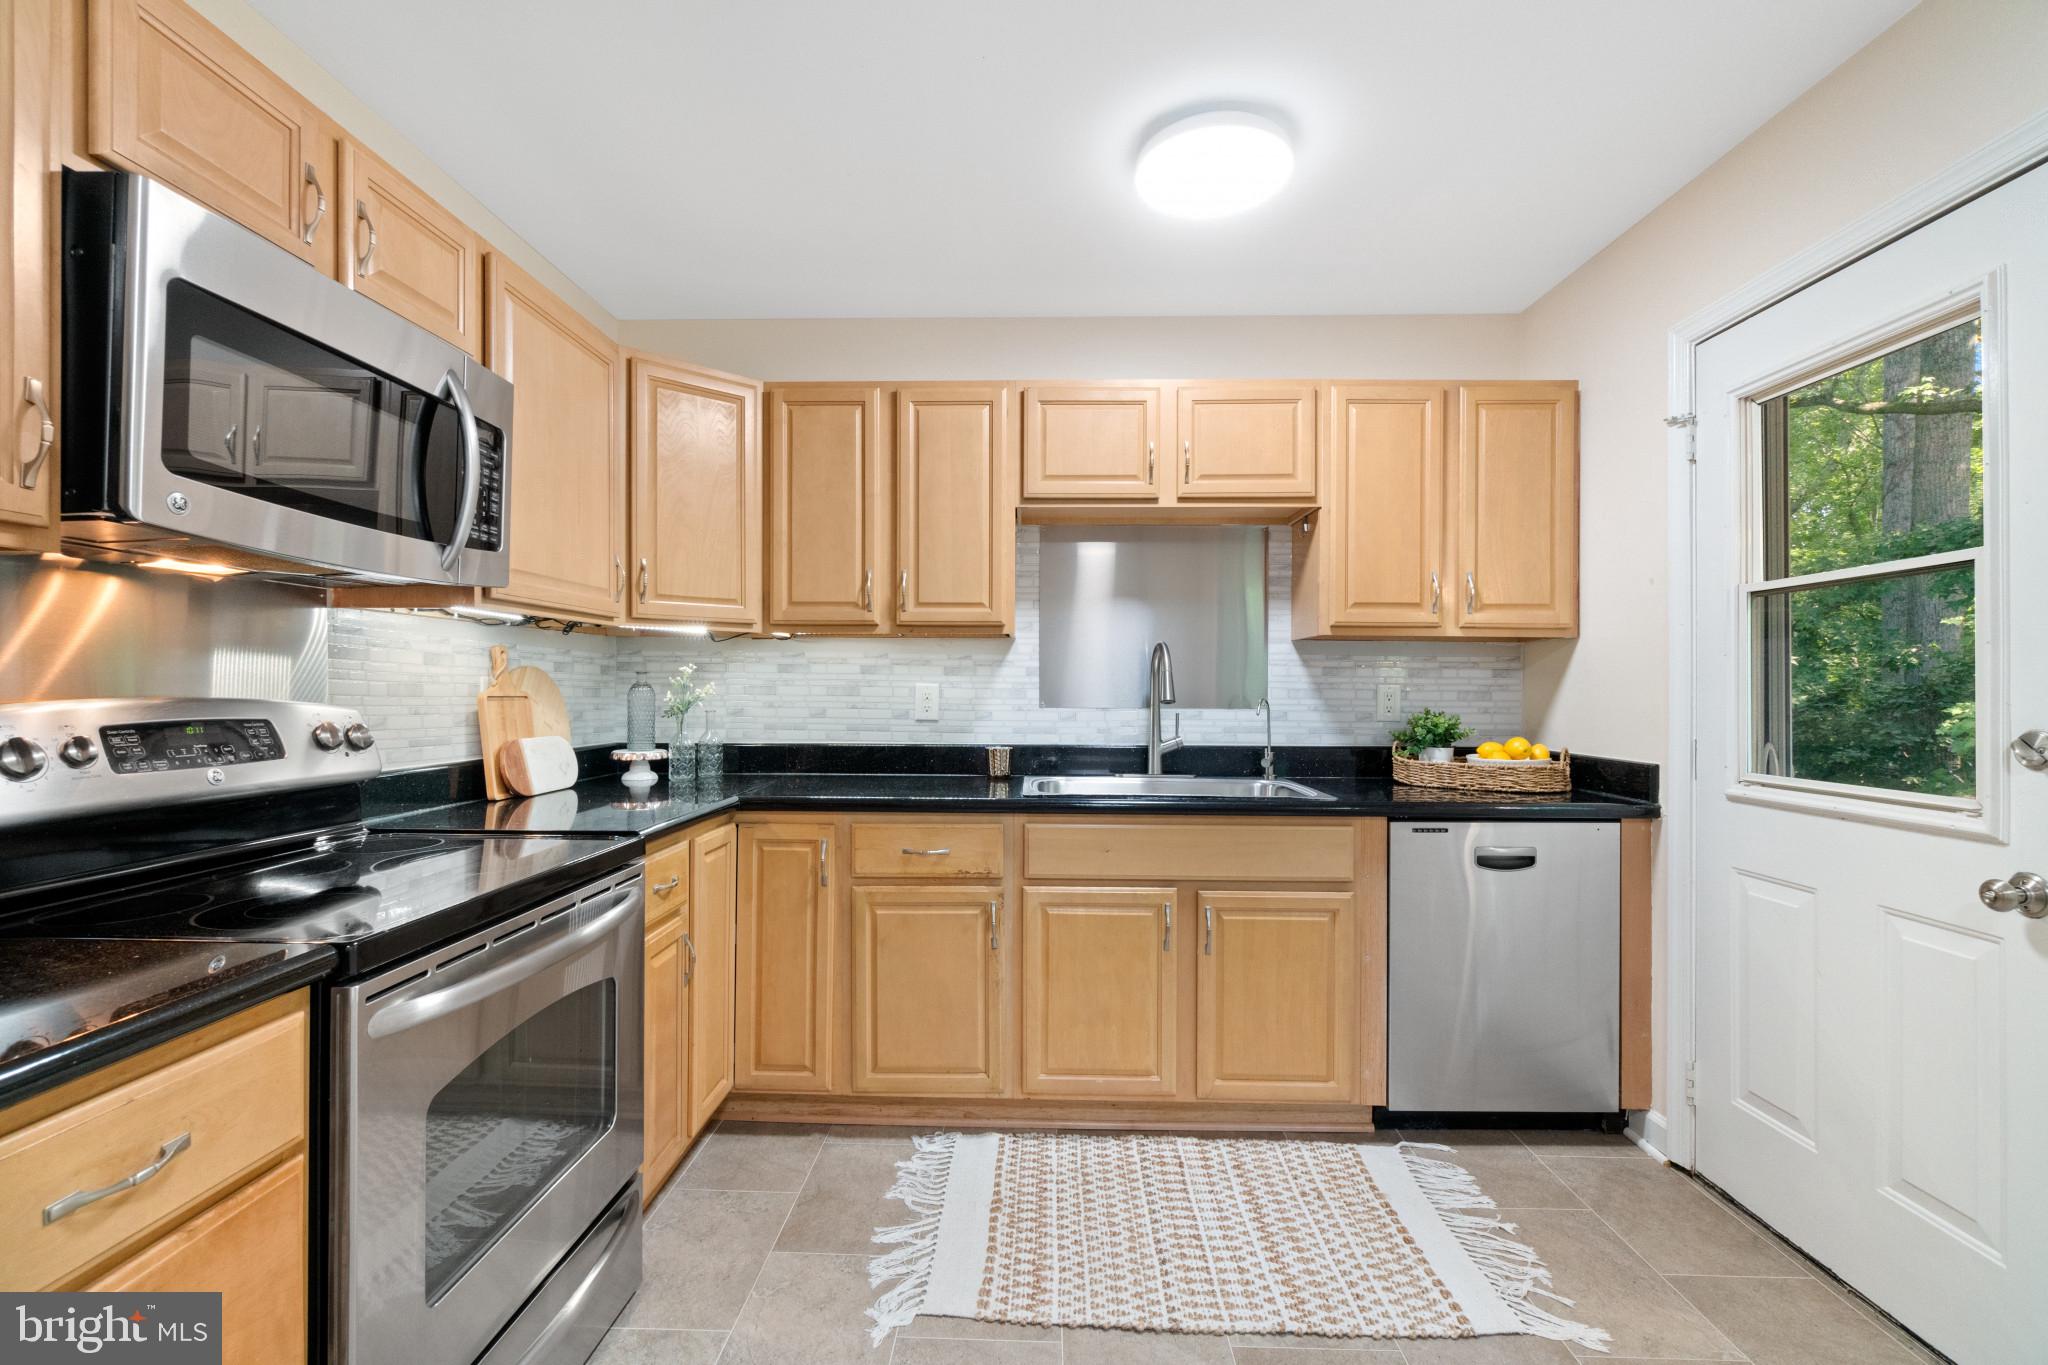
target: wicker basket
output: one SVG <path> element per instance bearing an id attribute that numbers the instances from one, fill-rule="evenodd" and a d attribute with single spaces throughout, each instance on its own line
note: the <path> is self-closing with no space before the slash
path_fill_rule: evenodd
<path id="1" fill-rule="evenodd" d="M 1467 764 L 1460 759 L 1447 763 L 1434 763 L 1406 757 L 1396 751 L 1392 758 L 1394 781 L 1399 784 L 1471 793 L 1566 793 L 1572 789 L 1569 750 L 1560 752 L 1554 760 L 1513 764 Z"/>

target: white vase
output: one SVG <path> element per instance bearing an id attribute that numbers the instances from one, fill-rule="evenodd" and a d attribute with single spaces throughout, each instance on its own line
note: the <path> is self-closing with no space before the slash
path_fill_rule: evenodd
<path id="1" fill-rule="evenodd" d="M 1455 751 L 1453 746 L 1424 747 L 1420 751 L 1421 761 L 1433 763 L 1448 763 L 1454 761 Z"/>

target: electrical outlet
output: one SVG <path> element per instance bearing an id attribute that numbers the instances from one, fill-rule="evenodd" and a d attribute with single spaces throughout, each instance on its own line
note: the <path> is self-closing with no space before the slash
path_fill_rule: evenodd
<path id="1" fill-rule="evenodd" d="M 939 684 L 935 682 L 919 682 L 914 685 L 914 699 L 913 716 L 916 721 L 937 721 L 939 717 Z"/>
<path id="2" fill-rule="evenodd" d="M 1376 718 L 1380 720 L 1394 720 L 1400 717 L 1400 686 L 1396 684 L 1379 684 L 1376 690 Z"/>

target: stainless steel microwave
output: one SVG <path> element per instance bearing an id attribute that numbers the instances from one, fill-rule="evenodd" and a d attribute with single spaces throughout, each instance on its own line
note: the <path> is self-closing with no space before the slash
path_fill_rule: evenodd
<path id="1" fill-rule="evenodd" d="M 123 173 L 64 172 L 64 353 L 62 497 L 67 541 L 144 556 L 188 542 L 224 547 L 324 578 L 502 587 L 509 576 L 505 497 L 512 453 L 512 385 L 447 341 L 322 274 L 273 242 L 147 178 Z"/>

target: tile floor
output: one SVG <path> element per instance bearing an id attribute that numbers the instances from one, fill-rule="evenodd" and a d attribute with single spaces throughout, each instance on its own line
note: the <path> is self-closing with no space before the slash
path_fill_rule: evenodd
<path id="1" fill-rule="evenodd" d="M 930 1317 L 871 1348 L 865 1311 L 875 1298 L 865 1271 L 874 1228 L 903 1221 L 903 1206 L 886 1198 L 896 1162 L 911 1153 L 909 1130 L 827 1129 L 723 1123 L 703 1139 L 648 1214 L 643 1286 L 592 1365 L 1191 1365 L 1570 1365 L 1574 1354 L 1561 1344 L 1521 1336 L 1442 1342 L 1152 1334 L 1012 1327 Z M 1747 1361 L 1760 1365 L 1900 1365 L 1939 1360 L 1812 1268 L 1801 1256 L 1695 1181 L 1652 1160 L 1625 1139 L 1597 1134 L 1461 1131 L 1372 1135 L 1447 1142 L 1550 1266 L 1558 1292 L 1577 1301 L 1569 1315 L 1608 1329 L 1615 1341 L 1610 1360 Z"/>

